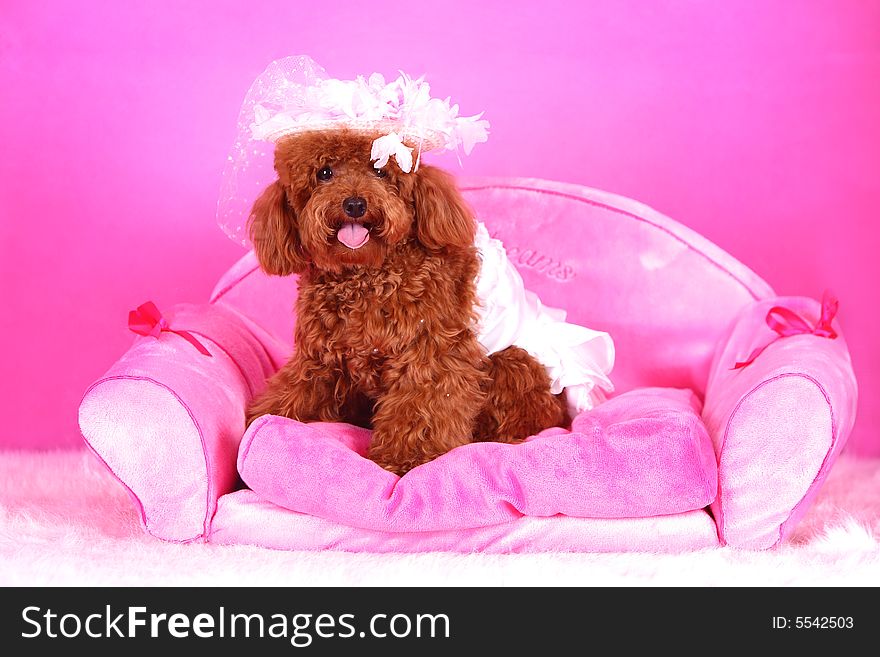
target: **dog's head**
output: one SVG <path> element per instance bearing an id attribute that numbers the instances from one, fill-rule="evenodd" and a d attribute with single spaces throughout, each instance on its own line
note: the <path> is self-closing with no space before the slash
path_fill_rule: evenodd
<path id="1" fill-rule="evenodd" d="M 255 202 L 251 215 L 250 236 L 262 268 L 269 274 L 284 275 L 303 272 L 310 264 L 319 269 L 339 272 L 345 268 L 361 266 L 374 267 L 381 266 L 390 250 L 407 239 L 415 239 L 423 248 L 432 251 L 473 246 L 475 227 L 473 217 L 457 190 L 451 177 L 440 169 L 423 165 L 413 172 L 405 174 L 392 158 L 380 171 L 374 168 L 370 155 L 372 141 L 380 135 L 364 135 L 340 128 L 333 131 L 311 132 L 289 136 L 276 143 L 275 167 L 278 177 Z"/>

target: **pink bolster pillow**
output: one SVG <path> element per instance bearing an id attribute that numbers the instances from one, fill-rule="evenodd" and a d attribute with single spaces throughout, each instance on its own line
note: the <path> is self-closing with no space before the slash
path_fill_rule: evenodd
<path id="1" fill-rule="evenodd" d="M 302 423 L 275 415 L 258 418 L 249 428 L 240 445 L 238 467 L 243 481 L 261 498 L 285 508 L 364 529 L 399 532 L 452 530 L 494 525 L 526 516 L 566 516 L 601 518 L 634 518 L 673 514 L 703 508 L 715 499 L 718 472 L 712 445 L 700 417 L 701 403 L 691 390 L 644 388 L 624 393 L 575 418 L 571 431 L 551 428 L 521 444 L 477 443 L 462 446 L 400 477 L 386 471 L 364 457 L 371 436 L 368 430 L 341 423 Z"/>
<path id="2" fill-rule="evenodd" d="M 771 307 L 782 306 L 798 314 L 812 327 L 820 321 L 820 303 L 806 297 L 776 297 L 754 303 L 744 309 L 719 344 L 707 388 L 704 419 L 714 443 L 719 463 L 719 493 L 711 508 L 723 543 L 739 548 L 762 549 L 773 547 L 789 536 L 818 493 L 852 429 L 856 415 L 857 387 L 849 352 L 837 320 L 832 323 L 838 335 L 835 339 L 809 334 L 781 338 L 767 327 L 766 316 Z M 750 365 L 734 370 L 735 363 L 746 360 L 755 350 L 769 344 Z"/>
<path id="3" fill-rule="evenodd" d="M 147 532 L 166 540 L 184 542 L 204 537 L 220 496 L 233 490 L 238 483 L 234 460 L 244 428 L 244 406 L 264 387 L 266 378 L 277 367 L 247 320 L 233 310 L 210 304 L 182 304 L 168 309 L 165 315 L 173 329 L 189 331 L 212 355 L 207 357 L 181 336 L 165 330 L 157 337 L 140 337 L 110 370 L 87 390 L 79 408 L 79 424 L 86 443 L 129 491 Z"/>

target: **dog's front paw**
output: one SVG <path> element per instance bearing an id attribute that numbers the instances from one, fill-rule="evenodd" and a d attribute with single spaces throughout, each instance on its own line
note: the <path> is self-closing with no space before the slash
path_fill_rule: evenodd
<path id="1" fill-rule="evenodd" d="M 406 466 L 402 466 L 395 464 L 390 463 L 388 464 L 379 464 L 382 468 L 400 477 L 404 476 L 411 468 Z"/>
<path id="2" fill-rule="evenodd" d="M 407 463 L 401 463 L 391 458 L 388 458 L 387 455 L 373 455 L 371 454 L 367 456 L 378 465 L 388 471 L 401 477 L 415 466 Z"/>
<path id="3" fill-rule="evenodd" d="M 472 442 L 472 436 L 469 432 L 464 436 L 454 440 L 448 433 L 445 437 L 437 430 L 429 427 L 415 428 L 408 424 L 404 426 L 387 426 L 391 423 L 376 422 L 374 417 L 374 428 L 367 456 L 381 467 L 400 476 L 421 465 L 429 462 L 454 448 Z"/>
<path id="4" fill-rule="evenodd" d="M 402 477 L 404 475 L 415 467 L 432 459 L 423 455 L 409 454 L 405 454 L 398 450 L 384 448 L 374 442 L 370 446 L 368 450 L 367 457 L 381 467 L 386 470 Z"/>

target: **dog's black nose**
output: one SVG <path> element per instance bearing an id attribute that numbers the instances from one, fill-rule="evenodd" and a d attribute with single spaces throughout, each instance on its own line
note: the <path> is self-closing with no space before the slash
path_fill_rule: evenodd
<path id="1" fill-rule="evenodd" d="M 343 202 L 343 209 L 346 215 L 352 218 L 360 218 L 365 214 L 367 206 L 366 200 L 361 197 L 348 197 Z"/>

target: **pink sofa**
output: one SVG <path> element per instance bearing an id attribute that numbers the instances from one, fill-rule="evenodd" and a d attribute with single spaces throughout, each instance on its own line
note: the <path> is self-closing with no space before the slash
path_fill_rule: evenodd
<path id="1" fill-rule="evenodd" d="M 618 513 L 612 517 L 578 517 L 550 511 L 531 513 L 525 504 L 507 505 L 508 515 L 496 521 L 422 531 L 382 529 L 284 508 L 244 486 L 244 407 L 290 353 L 296 281 L 264 275 L 249 252 L 222 277 L 208 303 L 164 309 L 171 329 L 188 331 L 211 351 L 208 358 L 174 332 L 136 339 L 130 350 L 87 390 L 80 408 L 80 426 L 86 442 L 130 492 L 148 532 L 164 540 L 256 544 L 279 549 L 393 551 L 524 552 L 547 551 L 681 551 L 727 544 L 748 549 L 768 549 L 786 538 L 814 498 L 851 431 L 855 415 L 857 389 L 846 344 L 835 320 L 836 338 L 808 332 L 781 338 L 767 326 L 767 312 L 776 305 L 788 308 L 814 327 L 820 322 L 820 303 L 803 297 L 779 298 L 756 274 L 701 236 L 638 202 L 581 186 L 529 179 L 463 181 L 460 188 L 482 222 L 503 241 L 526 283 L 548 305 L 567 309 L 571 321 L 611 333 L 618 354 L 612 377 L 619 395 L 653 389 L 685 391 L 707 437 L 711 486 L 692 508 L 670 514 Z M 754 362 L 737 370 L 734 365 L 769 343 Z M 293 449 L 283 433 L 273 449 Z M 259 467 L 272 468 L 273 452 L 268 451 Z M 678 473 L 669 470 L 663 476 L 674 481 Z M 326 502 L 317 490 L 315 504 Z"/>

